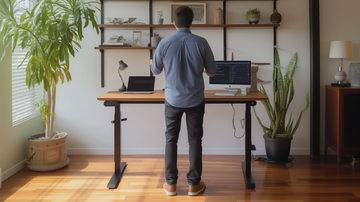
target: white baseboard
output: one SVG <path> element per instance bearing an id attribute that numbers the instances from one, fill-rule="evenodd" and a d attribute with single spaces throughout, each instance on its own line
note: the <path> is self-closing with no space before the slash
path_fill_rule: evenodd
<path id="1" fill-rule="evenodd" d="M 26 167 L 25 160 L 22 161 L 14 166 L 7 170 L 2 173 L 2 179 L 0 176 L 1 181 L 0 179 L 1 182 L 7 179 L 25 167 Z"/>
<path id="2" fill-rule="evenodd" d="M 66 152 L 70 155 L 114 155 L 114 149 L 100 148 L 92 148 L 88 149 L 78 148 L 68 148 Z M 235 148 L 224 149 L 222 148 L 206 148 L 202 150 L 204 155 L 245 155 L 245 151 L 244 148 L 235 149 Z M 127 149 L 121 149 L 121 154 L 126 155 L 143 155 L 145 154 L 160 155 L 164 154 L 165 150 L 164 148 L 139 148 Z M 310 155 L 308 147 L 303 149 L 301 148 L 292 148 L 290 154 L 293 155 Z M 255 155 L 266 155 L 265 149 L 262 148 L 251 152 Z M 188 148 L 178 148 L 178 154 L 188 154 Z"/>

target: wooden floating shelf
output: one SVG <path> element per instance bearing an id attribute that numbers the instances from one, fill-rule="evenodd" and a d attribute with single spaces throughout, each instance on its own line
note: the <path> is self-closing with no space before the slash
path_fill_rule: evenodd
<path id="1" fill-rule="evenodd" d="M 144 27 L 145 28 L 152 27 L 159 28 L 164 27 L 164 28 L 168 27 L 172 27 L 175 29 L 174 25 L 172 24 L 161 24 L 163 25 L 155 24 L 98 24 L 98 27 L 103 28 L 109 28 L 114 27 L 112 28 L 120 27 L 125 28 L 123 27 L 134 28 L 140 28 Z M 193 24 L 191 27 L 235 27 L 259 27 L 278 27 L 281 25 L 279 24 Z"/>
<path id="2" fill-rule="evenodd" d="M 275 1 L 273 0 L 225 0 L 228 1 Z M 130 1 L 128 0 L 101 0 L 104 1 Z M 193 1 L 198 2 L 198 0 L 185 0 L 189 2 Z M 135 1 L 150 1 L 148 0 L 132 0 Z M 167 0 L 151 0 L 154 1 L 169 1 Z M 171 0 L 174 1 L 185 1 L 183 0 Z M 218 0 L 206 0 L 209 1 L 220 1 Z M 276 1 L 278 0 L 274 0 Z"/>
<path id="3" fill-rule="evenodd" d="M 106 49 L 131 49 L 136 50 L 141 49 L 145 50 L 156 49 L 156 47 L 130 47 L 114 46 L 102 46 L 100 47 L 95 47 L 95 49 L 103 50 Z"/>

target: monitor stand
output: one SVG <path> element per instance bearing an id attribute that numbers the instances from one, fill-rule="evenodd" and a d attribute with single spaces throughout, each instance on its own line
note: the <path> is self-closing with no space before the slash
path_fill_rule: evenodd
<path id="1" fill-rule="evenodd" d="M 241 92 L 240 94 L 237 94 L 237 96 L 246 96 L 248 94 L 249 90 L 249 88 L 240 88 Z"/>
<path id="2" fill-rule="evenodd" d="M 240 88 L 241 92 L 241 93 L 238 94 L 238 89 L 236 88 L 228 88 L 228 91 L 217 93 L 215 93 L 215 95 L 220 96 L 246 96 L 249 91 L 249 88 Z"/>
<path id="3" fill-rule="evenodd" d="M 215 93 L 215 95 L 220 96 L 234 96 L 238 93 L 238 89 L 236 88 L 228 88 L 228 91 L 225 92 Z"/>

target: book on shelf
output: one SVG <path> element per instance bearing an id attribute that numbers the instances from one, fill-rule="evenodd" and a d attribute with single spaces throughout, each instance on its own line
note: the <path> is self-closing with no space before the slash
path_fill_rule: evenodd
<path id="1" fill-rule="evenodd" d="M 101 47 L 131 47 L 131 45 L 124 43 L 103 43 L 103 44 L 99 46 Z"/>
<path id="2" fill-rule="evenodd" d="M 103 45 L 124 45 L 124 43 L 112 42 L 106 42 L 108 43 L 103 43 Z"/>

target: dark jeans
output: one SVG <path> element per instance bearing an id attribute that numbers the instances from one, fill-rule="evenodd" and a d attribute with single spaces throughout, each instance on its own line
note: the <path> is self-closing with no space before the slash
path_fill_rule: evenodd
<path id="1" fill-rule="evenodd" d="M 205 103 L 204 101 L 197 106 L 190 108 L 179 108 L 172 106 L 165 101 L 165 112 L 166 130 L 165 134 L 166 138 L 165 155 L 165 174 L 166 182 L 170 185 L 177 184 L 178 175 L 177 162 L 177 145 L 181 124 L 181 119 L 184 111 L 186 115 L 186 122 L 188 135 L 189 151 L 189 159 L 190 163 L 189 170 L 187 174 L 187 178 L 189 186 L 195 186 L 199 184 L 201 179 L 202 169 L 202 148 L 203 126 L 203 119 L 205 107 Z"/>

